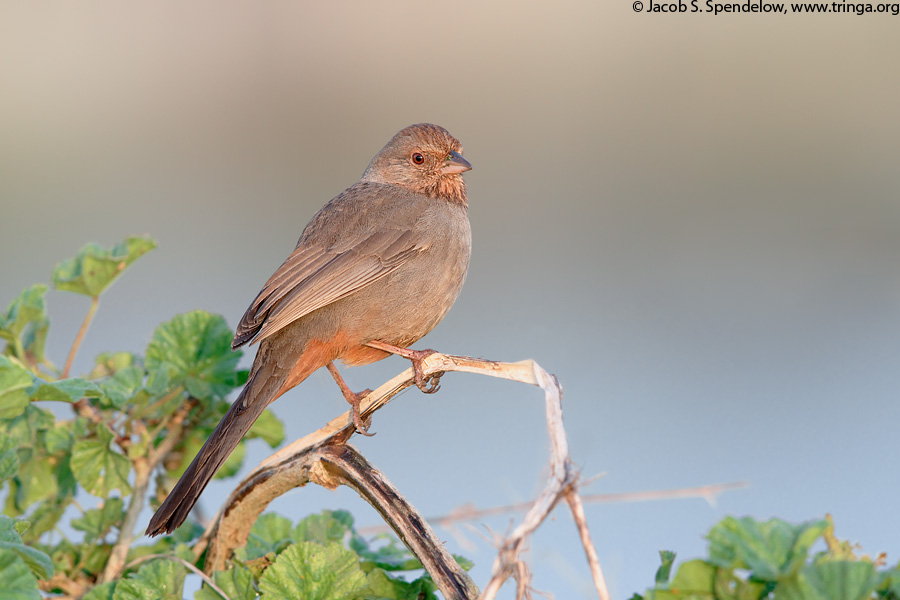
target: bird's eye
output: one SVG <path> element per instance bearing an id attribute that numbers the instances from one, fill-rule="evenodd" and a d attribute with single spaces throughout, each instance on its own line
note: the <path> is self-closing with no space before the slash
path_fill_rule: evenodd
<path id="1" fill-rule="evenodd" d="M 420 153 L 416 152 L 411 155 L 410 159 L 413 164 L 418 165 L 422 165 L 425 161 L 425 157 Z"/>

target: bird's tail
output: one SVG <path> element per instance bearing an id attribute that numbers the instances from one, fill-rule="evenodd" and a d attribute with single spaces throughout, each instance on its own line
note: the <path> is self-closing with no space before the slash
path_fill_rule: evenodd
<path id="1" fill-rule="evenodd" d="M 146 532 L 148 536 L 170 533 L 183 523 L 208 483 L 271 401 L 275 399 L 286 378 L 263 372 L 268 369 L 260 369 L 260 372 L 254 372 L 240 394 L 170 493 L 151 519 Z"/>

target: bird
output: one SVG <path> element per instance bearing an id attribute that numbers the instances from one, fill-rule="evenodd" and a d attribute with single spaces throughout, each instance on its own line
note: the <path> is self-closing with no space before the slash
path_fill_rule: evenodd
<path id="1" fill-rule="evenodd" d="M 432 330 L 447 314 L 462 288 L 468 269 L 472 243 L 465 181 L 461 175 L 473 167 L 462 155 L 462 144 L 443 127 L 425 122 L 401 129 L 372 159 L 359 181 L 328 202 L 306 225 L 293 252 L 268 280 L 239 321 L 231 348 L 260 344 L 243 390 L 150 520 L 146 532 L 150 537 L 172 532 L 184 522 L 206 486 L 267 406 L 322 367 L 328 368 L 350 406 L 356 431 L 370 435 L 359 413 L 359 402 L 367 391 L 352 393 L 333 363 L 339 360 L 348 366 L 369 364 L 395 354 L 412 360 L 417 388 L 429 393 L 437 390 L 436 379 L 425 380 L 420 362 L 433 351 L 408 348 Z"/>

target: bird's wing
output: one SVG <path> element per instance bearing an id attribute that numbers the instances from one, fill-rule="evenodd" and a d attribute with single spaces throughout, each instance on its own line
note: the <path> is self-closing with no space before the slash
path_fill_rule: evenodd
<path id="1" fill-rule="evenodd" d="M 426 249 L 427 245 L 417 244 L 413 230 L 406 228 L 389 228 L 370 232 L 357 238 L 352 245 L 338 249 L 301 243 L 269 280 L 241 319 L 232 346 L 236 348 L 250 341 L 258 342 L 312 311 L 343 298 L 391 273 L 416 254 Z"/>

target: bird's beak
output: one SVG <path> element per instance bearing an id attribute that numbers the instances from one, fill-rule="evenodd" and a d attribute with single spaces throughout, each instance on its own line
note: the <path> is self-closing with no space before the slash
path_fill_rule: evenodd
<path id="1" fill-rule="evenodd" d="M 458 174 L 472 169 L 471 164 L 456 151 L 451 151 L 450 155 L 446 158 L 444 165 L 441 170 L 441 174 Z"/>

